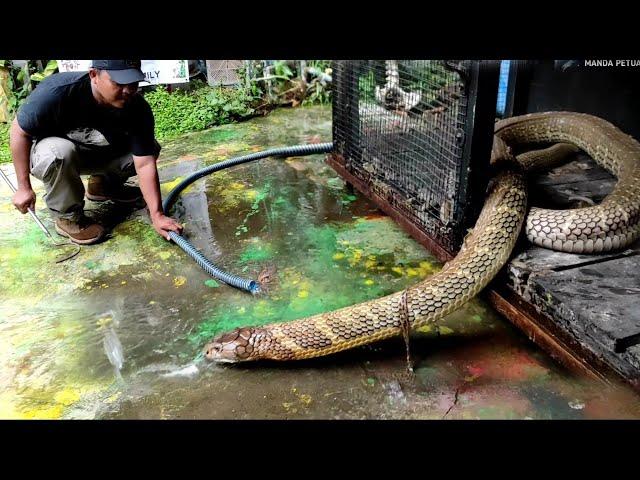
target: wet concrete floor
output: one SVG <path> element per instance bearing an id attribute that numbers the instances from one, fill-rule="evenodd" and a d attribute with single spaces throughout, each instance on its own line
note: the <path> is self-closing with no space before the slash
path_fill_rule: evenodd
<path id="1" fill-rule="evenodd" d="M 82 249 L 76 257 L 58 265 L 54 260 L 65 250 L 51 247 L 33 221 L 14 210 L 9 189 L 0 184 L 0 418 L 149 419 L 533 419 L 640 418 L 640 400 L 629 388 L 590 383 L 563 370 L 482 300 L 476 299 L 435 326 L 423 327 L 413 334 L 411 347 L 416 369 L 414 378 L 405 373 L 405 346 L 398 338 L 324 358 L 293 363 L 265 363 L 222 367 L 205 362 L 201 347 L 216 334 L 238 326 L 292 320 L 389 294 L 420 281 L 442 268 L 438 261 L 358 193 L 349 191 L 343 181 L 325 164 L 323 154 L 307 157 L 263 160 L 204 177 L 185 190 L 172 212 L 185 226 L 185 234 L 211 261 L 233 273 L 254 278 L 267 267 L 275 279 L 264 294 L 254 297 L 209 278 L 181 249 L 158 236 L 150 226 L 144 210 L 122 211 L 110 203 L 86 203 L 88 213 L 112 228 L 108 241 Z M 331 140 L 331 110 L 325 106 L 282 110 L 241 124 L 223 126 L 165 142 L 159 166 L 164 195 L 191 172 L 227 158 L 279 146 Z M 42 184 L 33 180 L 38 195 L 37 212 L 53 233 L 52 220 L 42 203 Z M 0 166 L 7 174 L 14 171 L 8 164 Z"/>

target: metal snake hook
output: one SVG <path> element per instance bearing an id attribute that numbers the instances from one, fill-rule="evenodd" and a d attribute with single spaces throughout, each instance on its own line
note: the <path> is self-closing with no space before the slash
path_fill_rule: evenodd
<path id="1" fill-rule="evenodd" d="M 28 212 L 32 218 L 43 232 L 49 239 L 54 246 L 59 247 L 66 247 L 70 245 L 74 247 L 74 252 L 64 257 L 57 259 L 54 263 L 61 263 L 74 257 L 80 252 L 80 245 L 76 244 L 69 240 L 67 242 L 61 243 L 56 242 L 49 231 L 31 208 L 28 208 Z M 16 189 L 10 180 L 0 168 L 0 174 L 13 193 L 16 194 Z"/>

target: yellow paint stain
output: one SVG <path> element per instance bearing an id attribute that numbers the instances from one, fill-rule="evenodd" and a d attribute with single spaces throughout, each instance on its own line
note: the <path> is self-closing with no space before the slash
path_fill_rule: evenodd
<path id="1" fill-rule="evenodd" d="M 86 284 L 90 283 L 93 281 L 92 280 L 85 278 L 79 278 L 74 282 L 74 286 L 77 288 L 82 288 L 86 286 Z"/>
<path id="2" fill-rule="evenodd" d="M 112 395 L 105 399 L 105 402 L 110 404 L 114 402 L 121 396 L 121 392 L 116 392 L 116 393 Z"/>
<path id="3" fill-rule="evenodd" d="M 438 272 L 441 269 L 435 265 L 434 265 L 429 262 L 423 261 L 424 262 L 420 262 L 418 269 L 417 267 L 418 272 L 421 277 L 425 277 Z"/>
<path id="4" fill-rule="evenodd" d="M 397 267 L 392 267 L 391 270 L 396 273 L 400 275 L 404 275 L 404 269 L 403 271 L 402 267 L 398 267 L 396 266 Z"/>
<path id="5" fill-rule="evenodd" d="M 167 260 L 168 259 L 172 256 L 172 253 L 168 251 L 161 251 L 157 253 L 158 257 L 159 257 L 163 260 Z"/>
<path id="6" fill-rule="evenodd" d="M 127 281 L 121 281 L 121 285 L 126 285 L 127 283 Z"/>
<path id="7" fill-rule="evenodd" d="M 365 267 L 368 269 L 372 269 L 376 268 L 377 264 L 377 262 L 378 261 L 369 259 L 365 261 Z"/>
<path id="8" fill-rule="evenodd" d="M 419 273 L 419 271 L 413 268 L 407 268 L 406 272 L 408 276 L 417 276 Z"/>
<path id="9" fill-rule="evenodd" d="M 152 300 L 149 302 L 149 305 L 154 305 L 156 302 Z"/>
<path id="10" fill-rule="evenodd" d="M 110 317 L 104 317 L 97 320 L 96 325 L 100 327 L 104 327 L 112 323 L 112 318 Z"/>
<path id="11" fill-rule="evenodd" d="M 54 399 L 56 403 L 61 404 L 65 406 L 68 406 L 76 402 L 80 399 L 80 394 L 78 391 L 71 388 L 66 388 L 61 391 L 55 394 Z"/>
<path id="12" fill-rule="evenodd" d="M 245 195 L 249 200 L 254 200 L 256 197 L 258 193 L 256 190 L 251 189 L 246 192 Z"/>
<path id="13" fill-rule="evenodd" d="M 440 326 L 439 328 L 439 332 L 443 335 L 448 335 L 454 333 L 454 330 L 448 327 L 444 326 Z"/>
<path id="14" fill-rule="evenodd" d="M 62 405 L 55 405 L 41 408 L 37 408 L 24 411 L 21 416 L 25 419 L 59 419 L 62 415 L 64 408 Z"/>
<path id="15" fill-rule="evenodd" d="M 243 184 L 239 182 L 232 182 L 228 187 L 234 190 L 240 190 L 245 188 L 247 187 Z"/>
<path id="16" fill-rule="evenodd" d="M 178 177 L 172 181 L 166 182 L 161 184 L 163 190 L 169 191 L 173 190 L 176 186 L 184 180 L 184 177 Z"/>
<path id="17" fill-rule="evenodd" d="M 300 290 L 298 293 L 298 297 L 300 298 L 304 298 L 308 297 L 309 293 L 308 291 L 304 290 Z"/>
<path id="18" fill-rule="evenodd" d="M 335 260 L 339 260 L 344 258 L 345 257 L 344 253 L 339 252 L 335 254 L 334 254 L 332 258 Z"/>
<path id="19" fill-rule="evenodd" d="M 373 285 L 374 283 L 374 281 L 370 279 L 368 279 L 363 282 L 367 285 Z"/>
<path id="20" fill-rule="evenodd" d="M 432 331 L 433 329 L 431 325 L 425 325 L 416 329 L 417 332 L 424 333 L 428 333 Z"/>
<path id="21" fill-rule="evenodd" d="M 291 402 L 283 402 L 282 405 L 287 412 L 296 413 L 297 411 L 297 409 L 295 408 L 291 408 L 293 407 L 293 403 Z"/>
<path id="22" fill-rule="evenodd" d="M 185 284 L 187 280 L 186 277 L 182 276 L 178 276 L 173 278 L 175 279 L 173 280 L 175 287 L 179 287 Z"/>
<path id="23" fill-rule="evenodd" d="M 311 396 L 306 394 L 300 394 L 299 397 L 300 401 L 306 406 L 309 406 L 312 402 L 313 401 Z"/>
<path id="24" fill-rule="evenodd" d="M 359 263 L 362 258 L 362 250 L 358 249 L 354 249 L 352 253 L 350 260 L 349 258 L 349 263 L 351 266 L 355 266 L 358 262 Z"/>

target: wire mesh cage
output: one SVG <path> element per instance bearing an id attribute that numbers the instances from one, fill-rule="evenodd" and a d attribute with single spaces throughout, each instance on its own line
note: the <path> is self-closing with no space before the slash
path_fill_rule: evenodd
<path id="1" fill-rule="evenodd" d="M 222 85 L 223 86 L 236 85 L 241 82 L 237 71 L 243 66 L 243 60 L 207 60 L 206 62 L 207 76 L 208 84 L 212 86 Z"/>
<path id="2" fill-rule="evenodd" d="M 389 204 L 412 224 L 450 252 L 456 251 L 463 237 L 469 204 L 470 140 L 473 130 L 478 71 L 477 62 L 433 60 L 350 60 L 333 62 L 335 85 L 333 109 L 333 135 L 335 150 L 332 160 L 366 186 L 366 190 Z"/>

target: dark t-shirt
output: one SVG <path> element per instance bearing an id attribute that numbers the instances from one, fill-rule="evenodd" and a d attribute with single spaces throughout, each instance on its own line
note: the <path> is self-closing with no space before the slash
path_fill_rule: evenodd
<path id="1" fill-rule="evenodd" d="M 80 72 L 66 72 L 52 75 L 41 82 L 28 97 L 17 113 L 17 121 L 22 129 L 36 139 L 53 136 L 66 138 L 99 155 L 111 156 L 122 155 L 130 152 L 137 156 L 158 155 L 159 147 L 154 136 L 154 120 L 152 110 L 142 95 L 136 94 L 123 109 L 102 106 L 94 99 L 91 89 L 89 74 Z"/>

